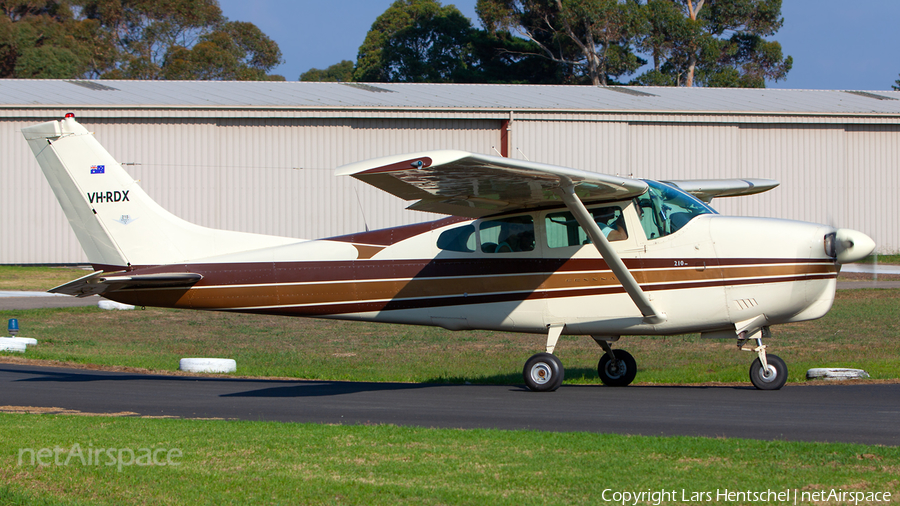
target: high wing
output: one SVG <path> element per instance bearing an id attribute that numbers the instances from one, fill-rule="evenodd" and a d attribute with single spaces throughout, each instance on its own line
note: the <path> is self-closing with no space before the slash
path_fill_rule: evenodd
<path id="1" fill-rule="evenodd" d="M 656 324 L 666 321 L 666 315 L 654 307 L 587 210 L 585 204 L 628 199 L 647 192 L 648 186 L 644 181 L 519 160 L 448 150 L 396 156 L 364 161 L 337 168 L 337 175 L 350 175 L 406 200 L 419 200 L 408 208 L 474 218 L 511 211 L 552 206 L 566 207 L 590 237 L 593 243 L 642 314 L 647 323 Z M 549 339 L 548 350 L 554 345 Z"/>
<path id="2" fill-rule="evenodd" d="M 47 290 L 52 293 L 58 293 L 82 297 L 100 294 L 125 288 L 149 288 L 190 286 L 202 279 L 202 275 L 195 273 L 169 273 L 130 275 L 123 271 L 113 272 L 97 271 L 60 286 Z"/>
<path id="3" fill-rule="evenodd" d="M 380 158 L 345 165 L 337 169 L 336 175 L 349 175 L 405 200 L 417 200 L 408 209 L 475 218 L 506 212 L 564 204 L 555 190 L 563 186 L 574 185 L 576 195 L 586 204 L 627 199 L 643 194 L 648 188 L 647 184 L 640 180 L 602 174 L 547 164 L 452 150 L 441 150 Z"/>
<path id="4" fill-rule="evenodd" d="M 675 186 L 705 202 L 709 203 L 714 197 L 724 197 L 750 195 L 764 192 L 776 187 L 781 183 L 771 179 L 697 179 L 695 180 L 677 180 L 661 181 Z"/>

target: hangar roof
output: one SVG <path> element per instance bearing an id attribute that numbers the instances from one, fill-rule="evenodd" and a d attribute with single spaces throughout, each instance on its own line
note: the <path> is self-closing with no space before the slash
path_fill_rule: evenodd
<path id="1" fill-rule="evenodd" d="M 813 90 L 663 87 L 454 84 L 342 83 L 222 81 L 72 80 L 28 80 L 2 79 L 0 83 L 0 108 L 58 107 L 63 106 L 134 107 L 272 108 L 321 109 L 349 108 L 360 109 L 417 109 L 619 111 L 751 113 L 900 114 L 900 91 Z"/>

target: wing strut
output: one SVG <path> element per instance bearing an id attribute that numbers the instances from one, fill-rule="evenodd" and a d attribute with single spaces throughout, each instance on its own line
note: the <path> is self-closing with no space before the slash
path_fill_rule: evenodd
<path id="1" fill-rule="evenodd" d="M 582 202 L 574 192 L 574 183 L 563 180 L 561 186 L 555 190 L 575 218 L 591 239 L 594 245 L 611 270 L 617 277 L 622 284 L 624 288 L 644 317 L 645 323 L 658 324 L 667 320 L 666 315 L 655 309 L 619 256 L 615 252 L 607 239 Z"/>

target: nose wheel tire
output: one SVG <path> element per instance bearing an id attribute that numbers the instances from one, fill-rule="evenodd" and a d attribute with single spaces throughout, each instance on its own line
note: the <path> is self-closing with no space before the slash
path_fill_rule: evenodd
<path id="1" fill-rule="evenodd" d="M 775 355 L 767 354 L 768 369 L 765 371 L 759 358 L 755 359 L 751 364 L 749 373 L 751 382 L 757 389 L 764 390 L 776 390 L 782 388 L 786 381 L 788 374 L 787 366 L 782 359 Z"/>
<path id="2" fill-rule="evenodd" d="M 609 354 L 604 354 L 600 359 L 598 365 L 598 374 L 601 380 L 605 385 L 612 386 L 626 386 L 634 381 L 636 374 L 636 362 L 632 355 L 626 351 L 618 349 L 614 351 L 615 359 L 615 363 L 610 359 Z"/>
<path id="3" fill-rule="evenodd" d="M 561 362 L 555 355 L 548 353 L 538 353 L 530 358 L 525 364 L 523 371 L 523 377 L 526 385 L 530 390 L 538 392 L 549 391 L 555 391 L 562 384 L 564 376 L 564 369 Z"/>

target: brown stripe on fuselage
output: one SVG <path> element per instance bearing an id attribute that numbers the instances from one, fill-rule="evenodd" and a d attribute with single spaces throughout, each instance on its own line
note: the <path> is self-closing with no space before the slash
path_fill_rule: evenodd
<path id="1" fill-rule="evenodd" d="M 406 239 L 459 222 L 472 220 L 471 218 L 457 217 L 449 217 L 440 220 L 383 229 L 327 238 L 323 240 L 357 243 L 372 245 L 389 246 Z"/>
<path id="2" fill-rule="evenodd" d="M 453 297 L 424 299 L 402 299 L 387 301 L 363 302 L 353 302 L 299 307 L 295 306 L 248 308 L 239 308 L 239 312 L 249 313 L 294 316 L 322 316 L 409 309 L 416 309 L 434 307 L 445 307 L 461 305 L 470 305 L 527 300 L 615 294 L 625 294 L 624 288 L 620 286 L 611 287 L 545 292 L 494 294 L 475 296 L 466 295 Z M 736 285 L 796 281 L 834 278 L 833 274 L 820 276 L 799 276 L 787 278 L 742 280 L 730 284 Z M 649 291 L 719 286 L 721 282 L 687 284 L 649 287 Z"/>
<path id="3" fill-rule="evenodd" d="M 601 260 L 535 259 L 523 261 L 477 266 L 458 260 L 371 262 L 313 262 L 301 267 L 302 262 L 286 264 L 183 265 L 187 271 L 204 273 L 204 279 L 189 291 L 183 288 L 122 290 L 115 293 L 115 300 L 141 305 L 205 309 L 260 308 L 264 306 L 293 306 L 297 315 L 331 314 L 331 309 L 342 312 L 359 312 L 346 308 L 375 307 L 385 310 L 413 307 L 483 303 L 500 300 L 520 300 L 623 292 L 622 286 Z M 837 277 L 834 263 L 796 261 L 790 264 L 782 260 L 778 264 L 769 262 L 754 266 L 745 261 L 727 262 L 725 266 L 662 268 L 652 270 L 632 269 L 636 279 L 648 292 L 696 287 L 778 282 Z M 301 274 L 309 274 L 304 283 Z M 298 308 L 304 305 L 317 307 Z"/>
<path id="4" fill-rule="evenodd" d="M 363 260 L 239 263 L 227 264 L 221 263 L 134 267 L 133 274 L 148 274 L 166 272 L 191 272 L 200 274 L 204 277 L 196 286 L 244 284 L 261 284 L 350 281 L 381 279 L 449 277 L 545 273 L 610 271 L 603 259 L 492 258 L 474 257 L 418 260 Z M 703 258 L 678 260 L 688 262 L 686 266 L 674 267 L 675 259 L 624 259 L 625 266 L 636 275 L 647 269 L 655 269 L 659 272 L 678 272 L 687 269 L 703 272 L 718 268 L 741 267 L 752 269 L 764 269 L 781 264 L 785 265 L 814 264 L 824 269 L 836 270 L 833 262 L 813 260 L 783 259 L 762 259 L 753 263 L 747 259 L 728 259 Z"/>

